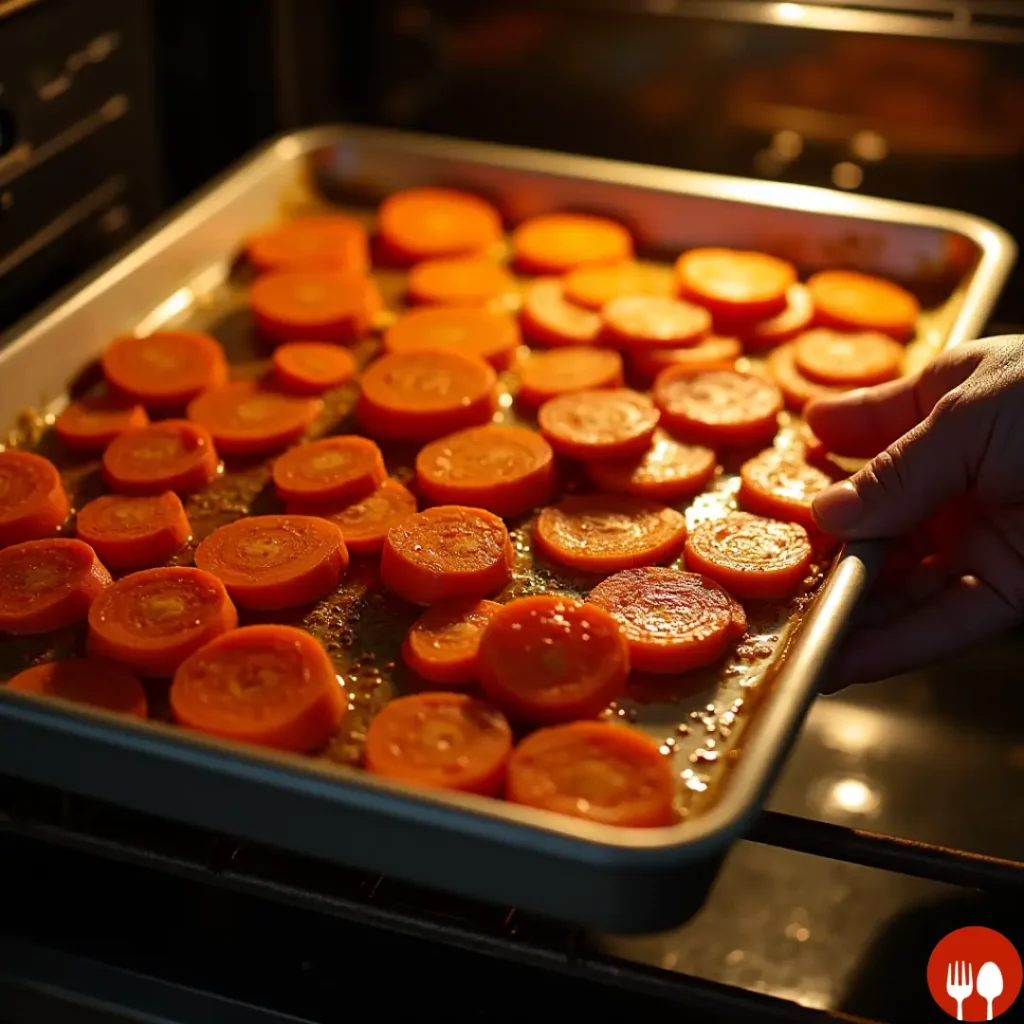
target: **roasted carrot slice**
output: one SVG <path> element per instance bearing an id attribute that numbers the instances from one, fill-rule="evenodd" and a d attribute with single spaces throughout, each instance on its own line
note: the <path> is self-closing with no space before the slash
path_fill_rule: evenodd
<path id="1" fill-rule="evenodd" d="M 12 449 L 0 451 L 0 547 L 45 537 L 52 536 L 65 521 L 70 511 L 70 504 L 56 467 L 46 459 L 32 453 Z"/>
<path id="2" fill-rule="evenodd" d="M 544 403 L 538 411 L 538 422 L 541 430 L 556 452 L 567 457 L 585 460 L 625 457 L 642 453 L 648 448 L 659 419 L 659 412 L 646 396 L 628 389 L 604 389 L 563 394 Z"/>
<path id="3" fill-rule="evenodd" d="M 484 306 L 513 292 L 515 288 L 514 277 L 502 266 L 485 258 L 443 258 L 427 260 L 415 266 L 409 273 L 407 295 L 409 301 L 420 304 L 465 307 Z"/>
<path id="4" fill-rule="evenodd" d="M 508 369 L 521 342 L 518 324 L 512 316 L 479 308 L 435 307 L 413 310 L 400 316 L 384 334 L 385 351 L 392 353 L 420 352 L 427 350 L 444 350 L 481 358 L 498 370 Z"/>
<path id="5" fill-rule="evenodd" d="M 431 258 L 477 254 L 489 248 L 501 239 L 502 225 L 498 211 L 488 202 L 471 194 L 443 188 L 424 187 L 400 191 L 389 196 L 381 206 L 378 215 L 378 230 L 383 247 L 391 257 L 406 263 L 414 263 Z"/>
<path id="6" fill-rule="evenodd" d="M 613 350 L 593 347 L 567 347 L 532 354 L 519 371 L 519 399 L 528 404 L 536 406 L 560 395 L 578 391 L 621 387 L 623 383 L 623 366 L 621 356 Z"/>
<path id="7" fill-rule="evenodd" d="M 711 316 L 706 309 L 683 300 L 661 296 L 624 296 L 610 301 L 603 309 L 606 333 L 610 344 L 628 347 L 673 349 L 697 344 L 711 329 Z"/>
<path id="8" fill-rule="evenodd" d="M 410 602 L 427 605 L 461 597 L 479 597 L 499 591 L 510 580 L 513 554 L 508 531 L 500 518 L 485 510 L 458 506 L 438 506 L 409 517 L 389 531 L 383 549 L 380 572 L 382 584 Z"/>
<path id="9" fill-rule="evenodd" d="M 714 581 L 698 574 L 660 566 L 626 570 L 611 576 L 592 591 L 588 600 L 615 618 L 621 626 L 629 646 L 631 665 L 638 671 L 656 673 L 676 673 L 698 668 L 716 661 L 724 652 L 729 643 L 743 634 L 746 628 L 746 618 L 743 608 Z"/>
<path id="10" fill-rule="evenodd" d="M 513 230 L 511 240 L 515 261 L 518 268 L 528 273 L 545 274 L 562 274 L 580 267 L 616 263 L 632 258 L 633 244 L 628 231 L 620 224 L 607 218 L 589 215 L 557 213 L 537 216 L 524 221 Z"/>
<path id="11" fill-rule="evenodd" d="M 777 600 L 787 596 L 798 587 L 807 574 L 812 560 L 812 547 L 806 531 L 800 524 L 770 519 L 743 512 L 736 512 L 719 519 L 706 520 L 696 526 L 686 541 L 686 568 L 711 578 L 739 599 Z"/>
<path id="12" fill-rule="evenodd" d="M 741 506 L 759 515 L 798 523 L 808 529 L 817 529 L 811 511 L 811 502 L 815 496 L 835 481 L 835 477 L 818 466 L 807 463 L 803 449 L 797 446 L 785 449 L 773 447 L 761 452 L 742 465 L 740 474 L 741 480 L 739 499 Z"/>
<path id="13" fill-rule="evenodd" d="M 716 318 L 715 328 L 718 333 L 725 335 L 735 335 L 742 339 L 744 345 L 753 351 L 764 351 L 791 339 L 809 327 L 813 321 L 814 309 L 809 290 L 803 285 L 798 283 L 790 286 L 786 293 L 786 305 L 782 312 L 765 319 L 753 320 L 748 318 L 730 319 L 722 317 Z"/>
<path id="14" fill-rule="evenodd" d="M 202 541 L 195 553 L 195 566 L 222 581 L 233 601 L 240 607 L 259 610 L 274 610 L 312 603 L 335 589 L 348 567 L 349 557 L 340 527 L 320 517 L 287 515 L 250 516 L 218 528 Z"/>
<path id="15" fill-rule="evenodd" d="M 887 280 L 851 271 L 834 270 L 818 272 L 806 282 L 815 308 L 815 321 L 821 325 L 846 330 L 878 331 L 899 339 L 905 339 L 913 335 L 920 310 L 919 302 L 910 292 Z"/>
<path id="16" fill-rule="evenodd" d="M 260 271 L 287 270 L 333 267 L 366 273 L 370 265 L 368 235 L 363 225 L 353 218 L 335 214 L 326 214 L 299 218 L 260 232 L 250 238 L 246 246 L 246 253 L 251 263 Z"/>
<path id="17" fill-rule="evenodd" d="M 549 443 L 535 432 L 521 427 L 487 425 L 457 432 L 426 445 L 417 455 L 416 468 L 419 489 L 430 501 L 441 504 L 459 504 L 483 508 L 504 517 L 519 516 L 551 499 L 556 485 L 554 455 Z"/>
<path id="18" fill-rule="evenodd" d="M 427 609 L 411 627 L 406 635 L 402 650 L 404 662 L 422 678 L 432 683 L 449 686 L 462 686 L 476 680 L 479 646 L 484 630 L 501 606 L 492 601 L 469 598 L 439 604 Z"/>
<path id="19" fill-rule="evenodd" d="M 166 561 L 186 544 L 193 531 L 179 497 L 171 491 L 154 496 L 139 496 L 109 495 L 98 497 L 84 506 L 77 515 L 76 528 L 78 538 L 88 543 L 107 566 L 118 569 L 136 569 L 156 566 Z"/>
<path id="20" fill-rule="evenodd" d="M 102 460 L 104 476 L 112 490 L 131 495 L 154 495 L 170 490 L 180 494 L 187 494 L 202 488 L 217 475 L 219 464 L 219 457 L 210 434 L 204 427 L 182 420 L 166 420 L 123 433 L 106 448 Z"/>
<path id="21" fill-rule="evenodd" d="M 111 582 L 111 577 L 90 546 L 79 540 L 49 538 L 16 544 L 0 550 L 0 632 L 23 635 L 48 632 L 84 620 L 96 598 Z"/>
<path id="22" fill-rule="evenodd" d="M 654 385 L 655 401 L 662 414 L 662 422 L 667 429 L 685 439 L 715 447 L 753 445 L 771 440 L 777 431 L 779 413 L 783 407 L 783 397 L 775 385 L 759 377 L 728 370 L 693 373 L 683 367 L 674 367 L 661 372 Z"/>
<path id="23" fill-rule="evenodd" d="M 361 436 L 347 435 L 329 437 L 295 447 L 278 458 L 273 466 L 273 477 L 277 495 L 285 501 L 326 502 L 349 502 L 368 496 L 388 477 L 382 454 L 375 443 Z"/>
<path id="24" fill-rule="evenodd" d="M 300 439 L 310 427 L 322 409 L 322 402 L 316 398 L 291 395 L 255 381 L 248 380 L 230 383 L 205 393 L 192 401 L 187 408 L 188 419 L 208 431 L 219 452 L 230 455 L 256 455 L 280 450 Z"/>
<path id="25" fill-rule="evenodd" d="M 511 802 L 609 825 L 629 827 L 658 827 L 672 824 L 676 818 L 673 806 L 675 784 L 670 758 L 662 754 L 656 741 L 629 728 L 601 722 L 575 722 L 538 730 L 518 744 L 508 764 L 506 795 Z"/>
<path id="26" fill-rule="evenodd" d="M 513 717 L 537 723 L 556 722 L 596 716 L 623 692 L 629 669 L 628 647 L 617 623 L 606 613 L 589 604 L 558 596 L 545 595 L 515 599 L 495 613 L 480 643 L 478 671 L 484 694 Z"/>
<path id="27" fill-rule="evenodd" d="M 575 305 L 565 298 L 562 282 L 556 278 L 542 278 L 531 283 L 524 293 L 521 314 L 522 328 L 527 337 L 536 344 L 548 346 L 577 346 L 591 344 L 598 340 L 604 322 L 599 314 Z"/>
<path id="28" fill-rule="evenodd" d="M 88 650 L 91 655 L 113 659 L 147 676 L 171 676 L 185 658 L 218 636 L 236 629 L 238 624 L 237 612 L 221 582 L 210 574 L 192 567 L 172 567 L 142 570 L 124 577 L 105 589 L 89 610 Z"/>
<path id="29" fill-rule="evenodd" d="M 686 535 L 685 517 L 678 511 L 656 502 L 626 494 L 572 495 L 542 511 L 536 523 L 535 539 L 542 552 L 554 561 L 586 572 L 605 573 L 657 563 L 671 558 L 682 548 Z"/>
<path id="30" fill-rule="evenodd" d="M 73 402 L 57 417 L 54 428 L 59 440 L 69 448 L 82 451 L 102 451 L 107 445 L 124 431 L 144 426 L 150 422 L 143 406 L 111 398 L 85 398 Z"/>
<path id="31" fill-rule="evenodd" d="M 684 367 L 692 372 L 721 369 L 731 370 L 742 353 L 742 345 L 736 337 L 707 336 L 694 346 L 672 349 L 644 348 L 633 348 L 628 351 L 629 368 L 635 376 L 646 382 L 653 380 L 660 373 L 670 367 Z"/>
<path id="32" fill-rule="evenodd" d="M 807 403 L 816 398 L 837 394 L 852 389 L 848 386 L 826 385 L 813 381 L 800 372 L 795 362 L 795 343 L 789 342 L 779 346 L 769 353 L 767 360 L 767 368 L 770 375 L 782 393 L 787 407 L 796 411 L 801 411 Z"/>
<path id="33" fill-rule="evenodd" d="M 39 665 L 21 672 L 7 682 L 9 688 L 20 692 L 53 697 L 141 718 L 148 717 L 148 707 L 145 692 L 138 678 L 130 669 L 109 660 L 85 657 Z"/>
<path id="34" fill-rule="evenodd" d="M 571 302 L 590 310 L 600 311 L 609 301 L 626 296 L 650 296 L 673 297 L 677 288 L 670 268 L 628 261 L 605 266 L 587 266 L 571 271 L 564 279 L 565 297 Z"/>
<path id="35" fill-rule="evenodd" d="M 704 306 L 717 316 L 732 318 L 764 319 L 779 314 L 786 308 L 788 290 L 797 280 L 796 270 L 790 263 L 763 253 L 717 248 L 704 248 L 687 251 L 676 262 L 677 278 L 681 294 L 691 301 Z"/>
<path id="36" fill-rule="evenodd" d="M 671 503 L 692 497 L 703 490 L 714 475 L 717 462 L 715 451 L 704 446 L 685 444 L 674 439 L 664 431 L 657 430 L 648 449 L 642 456 L 589 462 L 586 469 L 591 481 L 602 490 L 635 495 L 642 498 Z"/>
<path id="37" fill-rule="evenodd" d="M 368 333 L 382 307 L 381 297 L 373 280 L 362 273 L 337 269 L 279 271 L 264 275 L 253 284 L 249 293 L 250 308 L 257 327 L 268 337 L 276 341 L 309 340 L 336 342 L 353 341 Z"/>
<path id="38" fill-rule="evenodd" d="M 459 693 L 424 693 L 402 697 L 390 702 L 372 721 L 366 738 L 365 765 L 370 772 L 417 785 L 456 790 L 486 795 L 497 795 L 503 786 L 507 761 L 512 748 L 512 734 L 508 722 L 499 710 L 478 699 Z"/>
<path id="39" fill-rule="evenodd" d="M 246 627 L 217 637 L 184 660 L 175 671 L 169 695 L 172 714 L 179 724 L 208 734 L 270 748 L 306 753 L 325 747 L 337 731 L 349 703 L 330 658 L 315 638 L 295 627 L 267 624 Z"/>
<path id="40" fill-rule="evenodd" d="M 899 376 L 904 351 L 901 345 L 886 335 L 876 332 L 841 333 L 826 329 L 818 329 L 803 333 L 794 343 L 794 356 L 797 369 L 813 381 L 827 385 L 854 387 L 872 385 L 894 379 Z"/>
<path id="41" fill-rule="evenodd" d="M 408 441 L 427 441 L 461 429 L 488 423 L 497 408 L 496 375 L 492 367 L 479 357 L 448 351 L 429 350 L 388 354 L 373 362 L 363 374 L 356 417 L 367 434 L 384 439 Z"/>
<path id="42" fill-rule="evenodd" d="M 144 406 L 165 409 L 178 409 L 204 391 L 225 383 L 228 373 L 227 364 L 222 348 L 214 338 L 198 332 L 169 331 L 155 333 L 144 338 L 128 337 L 119 339 L 110 344 L 102 356 L 102 368 L 107 381 L 119 396 Z"/>
<path id="43" fill-rule="evenodd" d="M 273 355 L 273 371 L 276 379 L 284 390 L 301 395 L 317 395 L 345 384 L 355 376 L 356 364 L 351 354 L 344 348 L 325 342 L 297 342 L 284 343 L 276 348 Z"/>

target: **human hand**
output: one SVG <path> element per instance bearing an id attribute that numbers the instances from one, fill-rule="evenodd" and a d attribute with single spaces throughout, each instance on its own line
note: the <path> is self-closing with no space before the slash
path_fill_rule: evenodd
<path id="1" fill-rule="evenodd" d="M 870 594 L 834 666 L 828 692 L 853 683 L 877 680 L 947 658 L 1024 620 L 1024 336 L 1003 336 L 957 346 L 937 358 L 918 375 L 811 403 L 805 412 L 809 426 L 831 453 L 872 458 L 860 471 L 817 496 L 812 509 L 821 528 L 844 540 L 875 538 L 904 541 L 900 554 L 906 563 L 898 579 Z M 951 502 L 962 514 L 958 536 L 948 548 L 922 558 L 910 542 Z"/>

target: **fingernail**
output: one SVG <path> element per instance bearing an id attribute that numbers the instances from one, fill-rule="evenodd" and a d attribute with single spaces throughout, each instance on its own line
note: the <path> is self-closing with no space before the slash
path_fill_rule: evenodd
<path id="1" fill-rule="evenodd" d="M 812 503 L 812 512 L 819 526 L 827 532 L 841 535 L 855 526 L 863 513 L 863 504 L 853 484 L 849 481 L 843 481 L 829 487 L 815 498 Z"/>

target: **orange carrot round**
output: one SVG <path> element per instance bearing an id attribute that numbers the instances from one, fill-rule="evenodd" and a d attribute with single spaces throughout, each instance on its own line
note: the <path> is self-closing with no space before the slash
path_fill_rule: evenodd
<path id="1" fill-rule="evenodd" d="M 489 259 L 479 258 L 441 258 L 423 261 L 411 269 L 408 280 L 407 297 L 413 303 L 462 307 L 484 306 L 513 292 L 515 288 L 514 278 L 505 268 Z"/>
<path id="2" fill-rule="evenodd" d="M 736 335 L 741 338 L 745 346 L 754 351 L 763 351 L 791 339 L 811 325 L 814 317 L 814 308 L 809 290 L 803 285 L 798 283 L 790 286 L 786 293 L 786 307 L 779 313 L 764 319 L 752 320 L 748 318 L 731 319 L 720 317 L 715 320 L 715 328 L 718 333 L 726 335 Z"/>
<path id="3" fill-rule="evenodd" d="M 633 251 L 632 238 L 623 226 L 607 218 L 580 214 L 555 213 L 533 217 L 518 225 L 512 232 L 511 241 L 517 267 L 525 272 L 539 274 L 562 274 L 580 267 L 616 263 L 631 258 Z"/>
<path id="4" fill-rule="evenodd" d="M 489 248 L 502 238 L 501 218 L 493 206 L 477 196 L 445 188 L 423 187 L 409 189 L 394 193 L 385 200 L 378 213 L 378 230 L 383 247 L 391 257 L 405 263 L 414 263 L 431 258 L 477 254 Z"/>
<path id="5" fill-rule="evenodd" d="M 814 399 L 840 393 L 850 390 L 850 386 L 826 385 L 813 381 L 800 372 L 795 362 L 795 343 L 789 342 L 779 346 L 769 353 L 767 360 L 767 370 L 782 394 L 787 407 L 795 411 L 801 411 L 807 403 Z"/>
<path id="6" fill-rule="evenodd" d="M 790 263 L 763 253 L 717 248 L 692 249 L 680 256 L 676 264 L 676 273 L 681 294 L 691 301 L 704 306 L 718 317 L 760 319 L 777 315 L 786 308 L 788 290 L 796 281 L 796 270 Z"/>
<path id="7" fill-rule="evenodd" d="M 86 398 L 73 402 L 58 416 L 54 426 L 55 432 L 62 443 L 69 448 L 79 451 L 101 451 L 112 441 L 124 431 L 148 425 L 149 420 L 143 406 L 109 398 Z"/>
<path id="8" fill-rule="evenodd" d="M 691 372 L 722 369 L 729 370 L 733 369 L 737 358 L 742 354 L 742 345 L 736 337 L 708 336 L 693 346 L 673 349 L 644 348 L 633 348 L 627 353 L 631 372 L 645 382 L 650 382 L 663 371 L 671 367 L 685 368 Z"/>
<path id="9" fill-rule="evenodd" d="M 102 461 L 104 477 L 112 490 L 131 495 L 156 495 L 168 490 L 181 494 L 187 494 L 202 488 L 217 475 L 219 464 L 219 457 L 209 432 L 201 426 L 182 420 L 164 420 L 139 429 L 127 431 L 114 440 L 105 450 Z"/>
<path id="10" fill-rule="evenodd" d="M 711 327 L 711 315 L 703 308 L 679 299 L 661 296 L 629 296 L 612 299 L 602 310 L 609 343 L 629 347 L 672 349 L 694 345 L 706 336 Z"/>
<path id="11" fill-rule="evenodd" d="M 486 627 L 501 606 L 492 601 L 469 598 L 440 603 L 429 608 L 414 622 L 406 635 L 402 649 L 403 658 L 407 666 L 428 682 L 446 686 L 463 686 L 477 679 L 477 666 L 480 641 Z"/>
<path id="12" fill-rule="evenodd" d="M 599 339 L 603 324 L 601 316 L 597 313 L 575 305 L 565 298 L 562 282 L 557 278 L 541 278 L 531 283 L 524 293 L 521 312 L 521 322 L 524 334 L 534 343 L 547 346 L 576 346 L 592 344 Z"/>
<path id="13" fill-rule="evenodd" d="M 46 663 L 26 670 L 11 678 L 6 685 L 11 689 L 20 692 L 53 697 L 141 718 L 148 717 L 148 707 L 145 692 L 137 676 L 125 666 L 107 660 L 86 657 Z"/>
<path id="14" fill-rule="evenodd" d="M 384 334 L 384 347 L 387 352 L 396 353 L 420 352 L 426 350 L 444 350 L 481 358 L 498 370 L 508 369 L 521 342 L 518 325 L 510 315 L 478 308 L 445 307 L 415 309 L 400 316 Z"/>
<path id="15" fill-rule="evenodd" d="M 32 453 L 12 449 L 0 452 L 0 547 L 52 536 L 65 521 L 70 511 L 70 504 L 56 467 L 46 459 Z"/>
<path id="16" fill-rule="evenodd" d="M 360 436 L 347 435 L 328 437 L 292 448 L 274 462 L 273 478 L 277 495 L 284 501 L 322 502 L 350 502 L 370 495 L 388 476 L 382 454 L 376 443 Z"/>
<path id="17" fill-rule="evenodd" d="M 666 267 L 628 261 L 609 265 L 583 266 L 570 272 L 564 279 L 565 297 L 571 302 L 590 310 L 599 311 L 610 301 L 625 296 L 647 296 L 674 297 L 676 288 L 672 271 Z"/>
<path id="18" fill-rule="evenodd" d="M 262 231 L 251 237 L 246 244 L 246 253 L 251 263 L 260 271 L 336 268 L 366 273 L 370 264 L 367 230 L 355 218 L 334 214 L 326 214 L 299 218 Z"/>
<path id="19" fill-rule="evenodd" d="M 541 431 L 557 453 L 567 457 L 585 460 L 625 457 L 640 454 L 648 448 L 659 419 L 659 412 L 645 395 L 628 389 L 606 389 L 569 393 L 552 399 L 543 404 L 538 411 L 538 421 Z"/>
<path id="20" fill-rule="evenodd" d="M 831 270 L 817 273 L 806 282 L 815 308 L 815 321 L 822 326 L 846 330 L 878 331 L 899 339 L 906 339 L 914 333 L 920 306 L 917 300 L 910 292 L 887 280 L 851 271 Z"/>
<path id="21" fill-rule="evenodd" d="M 803 333 L 794 343 L 794 358 L 797 369 L 805 376 L 818 383 L 834 386 L 856 387 L 874 385 L 899 377 L 904 347 L 886 335 L 876 332 L 841 333 L 824 329 L 817 329 Z"/>
<path id="22" fill-rule="evenodd" d="M 186 544 L 193 531 L 179 497 L 171 491 L 153 496 L 139 496 L 109 495 L 98 497 L 84 506 L 77 515 L 76 528 L 78 538 L 89 544 L 107 566 L 117 569 L 133 569 L 153 567 L 166 561 Z"/>
<path id="23" fill-rule="evenodd" d="M 211 336 L 196 332 L 166 331 L 140 338 L 130 337 L 120 338 L 109 345 L 102 357 L 102 368 L 107 381 L 119 396 L 144 406 L 167 409 L 179 408 L 207 389 L 223 384 L 227 378 L 227 364 L 221 345 Z"/>
<path id="24" fill-rule="evenodd" d="M 642 455 L 624 459 L 611 459 L 586 463 L 587 473 L 593 483 L 602 490 L 633 495 L 652 500 L 672 503 L 692 497 L 702 491 L 713 477 L 717 463 L 715 452 L 708 447 L 681 443 L 660 429 L 655 432 L 650 448 Z"/>
<path id="25" fill-rule="evenodd" d="M 559 348 L 550 351 L 531 354 L 518 372 L 519 382 L 518 398 L 529 405 L 538 406 L 551 399 L 571 392 L 621 387 L 623 383 L 623 367 L 621 355 L 610 349 L 580 346 Z"/>
<path id="26" fill-rule="evenodd" d="M 282 388 L 290 393 L 302 395 L 318 395 L 345 384 L 356 375 L 356 362 L 346 349 L 326 342 L 297 341 L 283 344 L 276 348 L 273 355 L 273 370 L 275 378 Z"/>
<path id="27" fill-rule="evenodd" d="M 822 469 L 807 462 L 803 450 L 798 447 L 783 449 L 774 447 L 766 449 L 743 464 L 740 475 L 741 479 L 739 501 L 743 507 L 759 515 L 798 523 L 808 529 L 816 529 L 811 510 L 811 502 L 816 495 L 834 482 L 834 478 Z"/>

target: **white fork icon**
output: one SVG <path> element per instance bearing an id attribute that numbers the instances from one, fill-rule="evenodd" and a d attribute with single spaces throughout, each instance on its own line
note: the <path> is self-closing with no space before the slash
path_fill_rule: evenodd
<path id="1" fill-rule="evenodd" d="M 962 1011 L 963 1001 L 973 993 L 973 968 L 971 964 L 963 961 L 958 962 L 952 962 L 947 965 L 947 973 L 946 990 L 949 997 L 955 1000 L 957 1005 L 957 1020 L 963 1020 Z"/>

